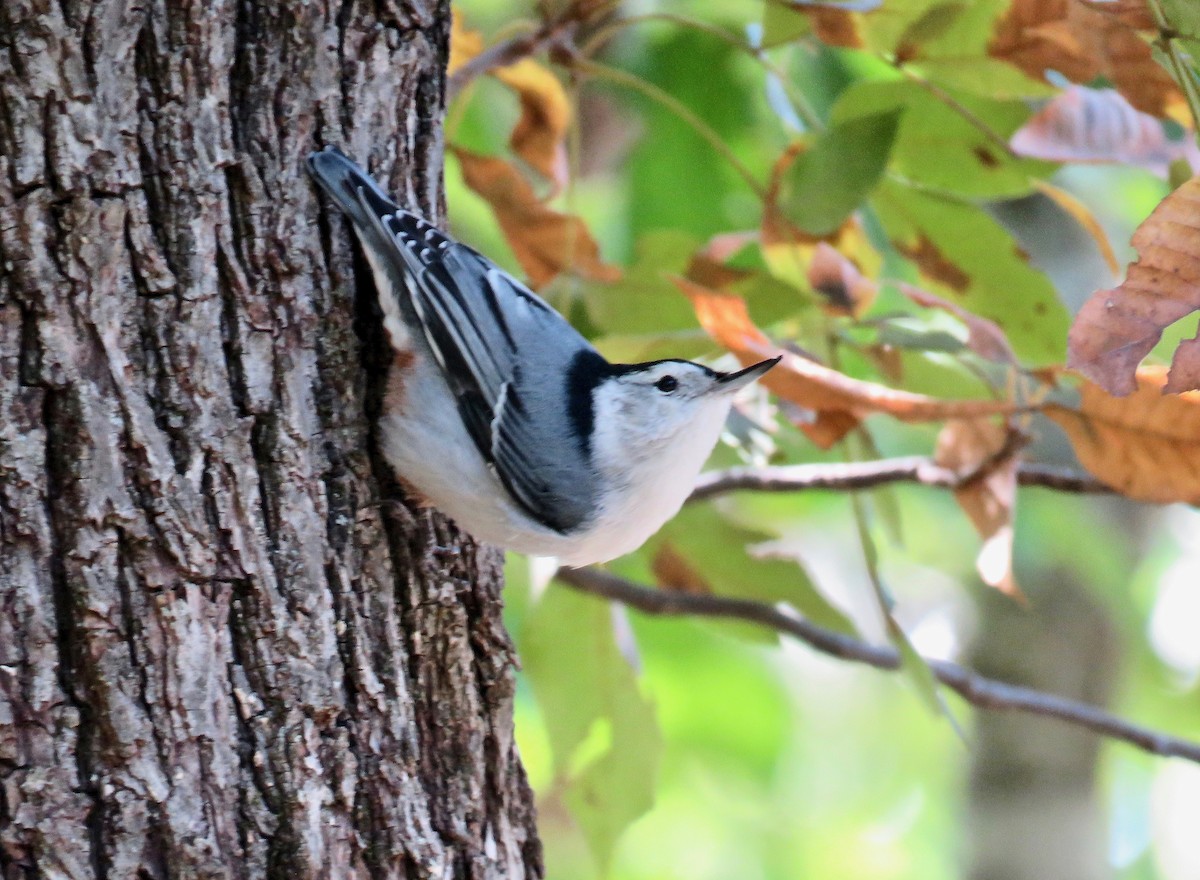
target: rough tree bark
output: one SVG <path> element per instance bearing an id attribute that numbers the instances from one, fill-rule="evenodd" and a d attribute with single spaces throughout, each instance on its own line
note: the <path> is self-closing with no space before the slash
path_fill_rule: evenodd
<path id="1" fill-rule="evenodd" d="M 446 0 L 111 0 L 3 0 L 0 4 L 0 878 L 520 878 L 542 874 L 531 799 L 511 737 L 511 646 L 500 622 L 499 557 L 474 546 L 435 515 L 380 501 L 396 491 L 370 444 L 369 416 L 380 387 L 381 347 L 346 226 L 323 210 L 303 169 L 304 155 L 327 141 L 340 144 L 426 213 L 439 214 L 442 117 L 449 16 Z"/>

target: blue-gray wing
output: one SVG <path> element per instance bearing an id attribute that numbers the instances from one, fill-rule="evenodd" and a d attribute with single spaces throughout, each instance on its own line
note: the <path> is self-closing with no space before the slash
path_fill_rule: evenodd
<path id="1" fill-rule="evenodd" d="M 593 480 L 585 445 L 576 443 L 567 394 L 567 375 L 579 353 L 595 351 L 566 321 L 524 285 L 473 250 L 454 241 L 421 218 L 394 205 L 358 167 L 340 154 L 325 150 L 309 159 L 314 172 L 359 228 L 365 246 L 374 247 L 385 265 L 398 271 L 411 295 L 411 314 L 446 377 L 469 435 L 506 490 L 531 518 L 563 534 L 581 526 L 594 511 Z"/>

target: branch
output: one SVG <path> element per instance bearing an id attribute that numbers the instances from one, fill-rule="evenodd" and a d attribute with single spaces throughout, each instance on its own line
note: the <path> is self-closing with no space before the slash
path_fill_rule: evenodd
<path id="1" fill-rule="evenodd" d="M 899 652 L 888 646 L 875 646 L 806 621 L 786 606 L 748 600 L 644 587 L 595 569 L 560 569 L 556 577 L 575 589 L 622 603 L 652 615 L 708 617 L 752 622 L 800 640 L 820 652 L 849 661 L 893 671 L 901 667 Z M 959 665 L 942 661 L 926 660 L 935 677 L 977 708 L 1013 711 L 1053 718 L 1130 744 L 1152 754 L 1180 758 L 1200 763 L 1200 744 L 1133 724 L 1094 706 L 1028 688 L 989 679 Z"/>
<path id="2" fill-rule="evenodd" d="M 740 467 L 702 474 L 688 500 L 692 502 L 739 490 L 783 492 L 819 489 L 846 491 L 864 489 L 897 482 L 909 482 L 933 487 L 954 489 L 969 483 L 977 475 L 961 473 L 938 465 L 929 458 L 914 456 L 853 463 L 812 464 L 754 468 Z M 1073 493 L 1108 494 L 1114 490 L 1092 477 L 1064 468 L 1049 465 L 1022 463 L 1018 471 L 1018 484 L 1025 486 L 1037 486 Z"/>
<path id="3" fill-rule="evenodd" d="M 461 65 L 447 81 L 446 98 L 448 104 L 471 81 L 498 68 L 508 66 L 522 59 L 539 53 L 544 50 L 559 46 L 570 40 L 578 24 L 574 18 L 566 17 L 547 23 L 532 33 L 506 40 L 490 47 Z"/>

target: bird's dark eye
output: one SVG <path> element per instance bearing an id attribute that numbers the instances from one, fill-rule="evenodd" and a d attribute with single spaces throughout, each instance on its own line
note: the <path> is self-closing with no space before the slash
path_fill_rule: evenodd
<path id="1" fill-rule="evenodd" d="M 655 383 L 655 387 L 660 391 L 665 393 L 669 393 L 675 390 L 678 386 L 678 381 L 674 376 L 668 375 L 661 378 Z"/>

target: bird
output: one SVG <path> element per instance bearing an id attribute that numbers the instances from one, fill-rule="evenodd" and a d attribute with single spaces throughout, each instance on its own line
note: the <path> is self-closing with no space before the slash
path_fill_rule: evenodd
<path id="1" fill-rule="evenodd" d="M 404 487 L 448 516 L 477 540 L 523 554 L 556 558 L 559 565 L 578 567 L 608 561 L 636 550 L 679 511 L 718 439 L 737 391 L 767 373 L 781 358 L 768 359 L 734 372 L 721 372 L 689 360 L 669 359 L 631 364 L 609 363 L 570 323 L 518 279 L 472 248 L 457 241 L 419 215 L 393 203 L 366 171 L 333 146 L 308 155 L 309 173 L 351 223 L 373 275 L 386 335 L 394 354 L 377 428 L 380 450 Z"/>

